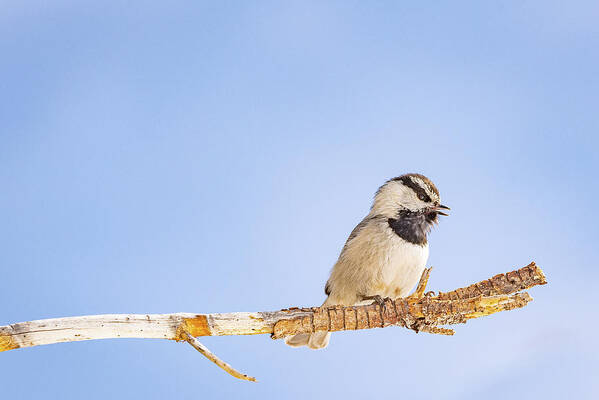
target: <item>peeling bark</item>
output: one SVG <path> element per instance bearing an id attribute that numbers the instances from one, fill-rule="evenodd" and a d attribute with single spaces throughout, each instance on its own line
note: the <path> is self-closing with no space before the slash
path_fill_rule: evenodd
<path id="1" fill-rule="evenodd" d="M 385 299 L 382 305 L 316 307 L 308 308 L 292 308 L 269 312 L 251 312 L 200 314 L 186 313 L 164 314 L 116 314 L 60 318 L 23 322 L 0 327 L 0 352 L 20 348 L 54 343 L 111 338 L 157 338 L 188 342 L 197 348 L 203 345 L 191 342 L 189 337 L 235 335 L 270 334 L 273 339 L 279 339 L 289 335 L 322 331 L 333 331 L 382 328 L 389 326 L 400 326 L 420 332 L 448 335 L 453 335 L 455 331 L 440 326 L 464 323 L 470 319 L 523 307 L 533 299 L 524 290 L 547 283 L 542 270 L 533 262 L 527 266 L 450 292 L 435 294 L 431 292 L 423 295 L 431 269 L 424 270 L 416 292 L 410 297 L 393 300 Z M 208 357 L 216 363 L 225 363 Z"/>

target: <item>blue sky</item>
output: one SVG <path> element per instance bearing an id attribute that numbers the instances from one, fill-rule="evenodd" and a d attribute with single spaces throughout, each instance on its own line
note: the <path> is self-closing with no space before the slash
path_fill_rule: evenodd
<path id="1" fill-rule="evenodd" d="M 291 349 L 264 336 L 205 338 L 203 342 L 222 358 L 260 380 L 259 385 L 234 380 L 186 345 L 156 340 L 110 340 L 51 345 L 0 354 L 3 395 L 9 398 L 162 398 L 166 397 L 261 398 L 277 393 L 289 398 L 388 397 L 463 399 L 503 399 L 509 396 L 590 399 L 599 397 L 599 354 L 596 344 L 596 301 L 598 216 L 594 208 L 598 196 L 599 8 L 595 2 L 438 2 L 428 5 L 410 2 L 132 2 L 4 1 L 0 6 L 0 202 L 0 325 L 35 319 L 88 314 L 257 311 L 321 304 L 327 275 L 352 227 L 367 213 L 375 189 L 388 178 L 407 172 L 422 172 L 434 181 L 452 212 L 430 235 L 431 290 L 450 290 L 536 261 L 545 271 L 551 284 L 530 291 L 535 300 L 527 308 L 469 322 L 449 338 L 415 333 L 397 328 L 335 334 L 325 352 Z"/>

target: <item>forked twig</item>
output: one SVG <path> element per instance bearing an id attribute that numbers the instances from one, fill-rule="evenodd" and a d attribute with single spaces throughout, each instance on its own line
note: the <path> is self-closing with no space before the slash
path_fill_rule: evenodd
<path id="1" fill-rule="evenodd" d="M 242 373 L 233 368 L 233 367 L 219 358 L 213 353 L 196 338 L 192 336 L 184 329 L 181 333 L 184 340 L 211 361 L 231 375 L 239 379 L 248 381 L 257 382 L 256 378 L 250 376 Z"/>

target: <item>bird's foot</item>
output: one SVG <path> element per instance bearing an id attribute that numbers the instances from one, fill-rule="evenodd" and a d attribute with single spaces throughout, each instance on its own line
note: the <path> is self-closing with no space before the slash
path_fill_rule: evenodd
<path id="1" fill-rule="evenodd" d="M 362 296 L 362 300 L 373 300 L 373 303 L 371 304 L 377 304 L 381 307 L 384 307 L 385 302 L 389 300 L 393 300 L 391 298 L 387 297 L 384 298 L 379 295 L 376 295 L 372 296 Z"/>
<path id="2" fill-rule="evenodd" d="M 425 293 L 426 288 L 432 267 L 424 269 L 417 287 L 415 291 L 412 295 L 408 296 L 407 299 L 421 299 L 424 297 L 429 297 L 431 292 Z"/>

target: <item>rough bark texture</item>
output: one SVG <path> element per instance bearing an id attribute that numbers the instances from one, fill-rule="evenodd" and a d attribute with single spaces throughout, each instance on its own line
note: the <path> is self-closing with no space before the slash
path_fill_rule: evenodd
<path id="1" fill-rule="evenodd" d="M 480 296 L 490 296 L 514 293 L 523 290 L 525 290 L 534 286 L 546 284 L 546 278 L 542 270 L 533 262 L 527 266 L 520 269 L 503 274 L 499 274 L 489 279 L 471 285 L 467 287 L 454 290 L 446 293 L 440 292 L 437 297 L 440 300 L 450 300 L 465 299 Z"/>
<path id="2" fill-rule="evenodd" d="M 515 293 L 547 282 L 541 269 L 534 263 L 515 271 L 497 275 L 489 279 L 446 293 L 440 293 L 436 296 L 432 295 L 419 296 L 393 300 L 387 298 L 382 305 L 374 304 L 367 306 L 289 309 L 288 311 L 302 314 L 278 321 L 275 325 L 273 335 L 275 339 L 298 333 L 311 333 L 317 331 L 332 331 L 381 328 L 392 325 L 397 325 L 418 331 L 440 334 L 453 335 L 453 330 L 439 327 L 439 325 L 449 325 L 463 323 L 470 319 L 488 315 L 501 311 L 505 311 L 523 307 L 533 299 L 526 293 Z M 429 273 L 426 269 L 422 276 L 418 292 L 422 293 Z"/>
<path id="3" fill-rule="evenodd" d="M 447 329 L 440 329 L 437 325 L 448 325 L 464 323 L 469 319 L 492 314 L 496 312 L 510 310 L 523 307 L 533 299 L 526 293 L 517 293 L 510 295 L 476 297 L 454 300 L 441 300 L 431 297 L 391 300 L 387 298 L 382 306 L 376 304 L 364 306 L 348 307 L 339 306 L 324 308 L 291 309 L 288 311 L 294 315 L 290 318 L 282 318 L 274 326 L 273 338 L 277 339 L 299 333 L 311 333 L 317 331 L 333 331 L 381 328 L 393 325 L 397 325 L 418 331 L 452 335 L 454 331 Z"/>
<path id="4" fill-rule="evenodd" d="M 181 313 L 171 314 L 129 314 L 88 316 L 50 319 L 18 323 L 0 327 L 0 351 L 53 343 L 110 338 L 156 338 L 178 340 L 188 340 L 181 333 L 186 332 L 195 337 L 199 336 L 265 334 L 269 333 L 276 339 L 289 335 L 319 331 L 334 331 L 378 328 L 396 325 L 419 331 L 440 334 L 453 334 L 452 330 L 439 326 L 464 323 L 469 319 L 525 306 L 532 299 L 528 294 L 516 292 L 547 283 L 541 268 L 532 263 L 526 267 L 447 293 L 420 295 L 424 290 L 424 284 L 419 285 L 420 290 L 411 297 L 394 300 L 386 299 L 383 306 L 373 305 L 351 307 L 305 308 L 293 308 L 272 312 L 204 314 Z M 425 282 L 429 274 L 425 272 L 420 283 Z"/>

